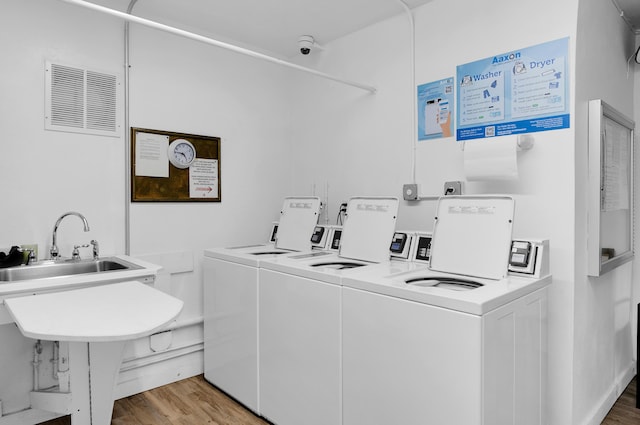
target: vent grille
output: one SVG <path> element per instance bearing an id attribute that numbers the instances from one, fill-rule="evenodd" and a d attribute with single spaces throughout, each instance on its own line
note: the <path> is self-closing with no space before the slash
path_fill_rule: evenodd
<path id="1" fill-rule="evenodd" d="M 114 75 L 81 69 L 64 65 L 47 63 L 46 73 L 47 77 L 46 92 L 45 97 L 46 101 L 45 128 L 49 130 L 67 131 L 112 136 L 116 136 L 120 127 L 119 118 L 119 78 Z"/>
<path id="2" fill-rule="evenodd" d="M 87 72 L 87 97 L 86 101 L 87 109 L 87 128 L 106 131 L 116 131 L 116 80 L 115 76 L 91 72 Z"/>
<path id="3" fill-rule="evenodd" d="M 51 121 L 53 125 L 77 127 L 82 128 L 84 124 L 84 71 L 63 66 L 53 65 L 51 68 Z"/>

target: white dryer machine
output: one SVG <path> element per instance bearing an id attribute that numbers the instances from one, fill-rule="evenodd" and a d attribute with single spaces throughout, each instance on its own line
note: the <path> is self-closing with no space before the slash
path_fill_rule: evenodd
<path id="1" fill-rule="evenodd" d="M 277 425 L 338 425 L 342 424 L 341 323 L 341 281 L 343 277 L 389 261 L 389 248 L 393 237 L 398 207 L 398 198 L 376 198 L 354 197 L 349 200 L 338 253 L 319 256 L 315 253 L 268 259 L 263 262 L 259 271 L 260 280 L 259 301 L 259 330 L 260 410 L 262 415 Z"/>
<path id="2" fill-rule="evenodd" d="M 536 269 L 539 274 L 508 276 L 514 203 L 510 197 L 490 197 L 450 196 L 440 200 L 437 207 L 429 266 L 397 274 L 384 266 L 343 279 L 342 310 L 343 425 L 387 425 L 394 422 L 409 425 L 438 424 L 493 425 L 546 425 L 546 287 L 551 281 L 540 261 Z M 545 253 L 541 246 L 533 255 Z M 518 251 L 518 262 L 524 259 Z"/>
<path id="3" fill-rule="evenodd" d="M 321 203 L 319 197 L 286 197 L 283 202 L 274 243 L 270 243 L 228 248 L 214 248 L 205 250 L 203 262 L 204 287 L 204 375 L 206 380 L 215 385 L 255 412 L 259 413 L 258 380 L 258 327 L 257 323 L 258 281 L 258 269 L 262 261 L 266 258 L 312 251 L 311 241 L 319 215 Z"/>

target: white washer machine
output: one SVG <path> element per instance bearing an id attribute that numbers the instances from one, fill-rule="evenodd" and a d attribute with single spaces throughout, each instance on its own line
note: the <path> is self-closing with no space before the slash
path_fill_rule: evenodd
<path id="1" fill-rule="evenodd" d="M 438 204 L 429 269 L 422 268 L 402 273 L 393 273 L 383 267 L 343 279 L 342 313 L 343 425 L 432 424 L 497 425 L 546 425 L 546 332 L 547 286 L 552 279 L 548 276 L 507 276 L 511 245 L 511 228 L 513 216 L 513 199 L 501 197 L 446 197 Z"/>
<path id="2" fill-rule="evenodd" d="M 258 278 L 258 269 L 265 258 L 311 251 L 311 241 L 320 211 L 320 199 L 316 197 L 286 197 L 283 203 L 279 222 L 273 226 L 272 235 L 273 243 L 230 248 L 205 249 L 203 262 L 204 320 L 204 374 L 207 381 L 215 385 L 255 412 L 259 413 L 258 378 L 258 326 L 257 322 Z"/>
<path id="3" fill-rule="evenodd" d="M 345 276 L 389 260 L 389 247 L 394 231 L 398 206 L 398 198 L 368 198 L 356 197 L 349 200 L 339 251 L 319 257 L 313 253 L 265 260 L 260 268 L 259 313 L 259 329 L 260 409 L 263 416 L 278 425 L 338 425 L 342 423 L 341 318 L 341 279 Z"/>

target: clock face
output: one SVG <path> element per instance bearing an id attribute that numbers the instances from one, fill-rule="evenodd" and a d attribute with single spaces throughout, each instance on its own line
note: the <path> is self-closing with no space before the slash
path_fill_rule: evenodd
<path id="1" fill-rule="evenodd" d="M 169 146 L 169 160 L 175 167 L 180 168 L 187 168 L 193 163 L 196 158 L 196 152 L 194 147 L 189 141 L 182 139 L 177 139 L 172 142 Z"/>
<path id="2" fill-rule="evenodd" d="M 174 156 L 177 162 L 184 164 L 189 164 L 195 157 L 195 153 L 192 146 L 188 144 L 184 143 L 180 143 L 175 147 L 174 152 Z"/>

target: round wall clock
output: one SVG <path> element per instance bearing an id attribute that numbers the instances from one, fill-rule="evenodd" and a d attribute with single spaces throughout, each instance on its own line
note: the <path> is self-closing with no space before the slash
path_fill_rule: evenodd
<path id="1" fill-rule="evenodd" d="M 178 168 L 183 169 L 190 167 L 196 158 L 196 150 L 192 143 L 184 139 L 176 139 L 169 144 L 168 151 L 168 158 L 171 164 Z"/>

